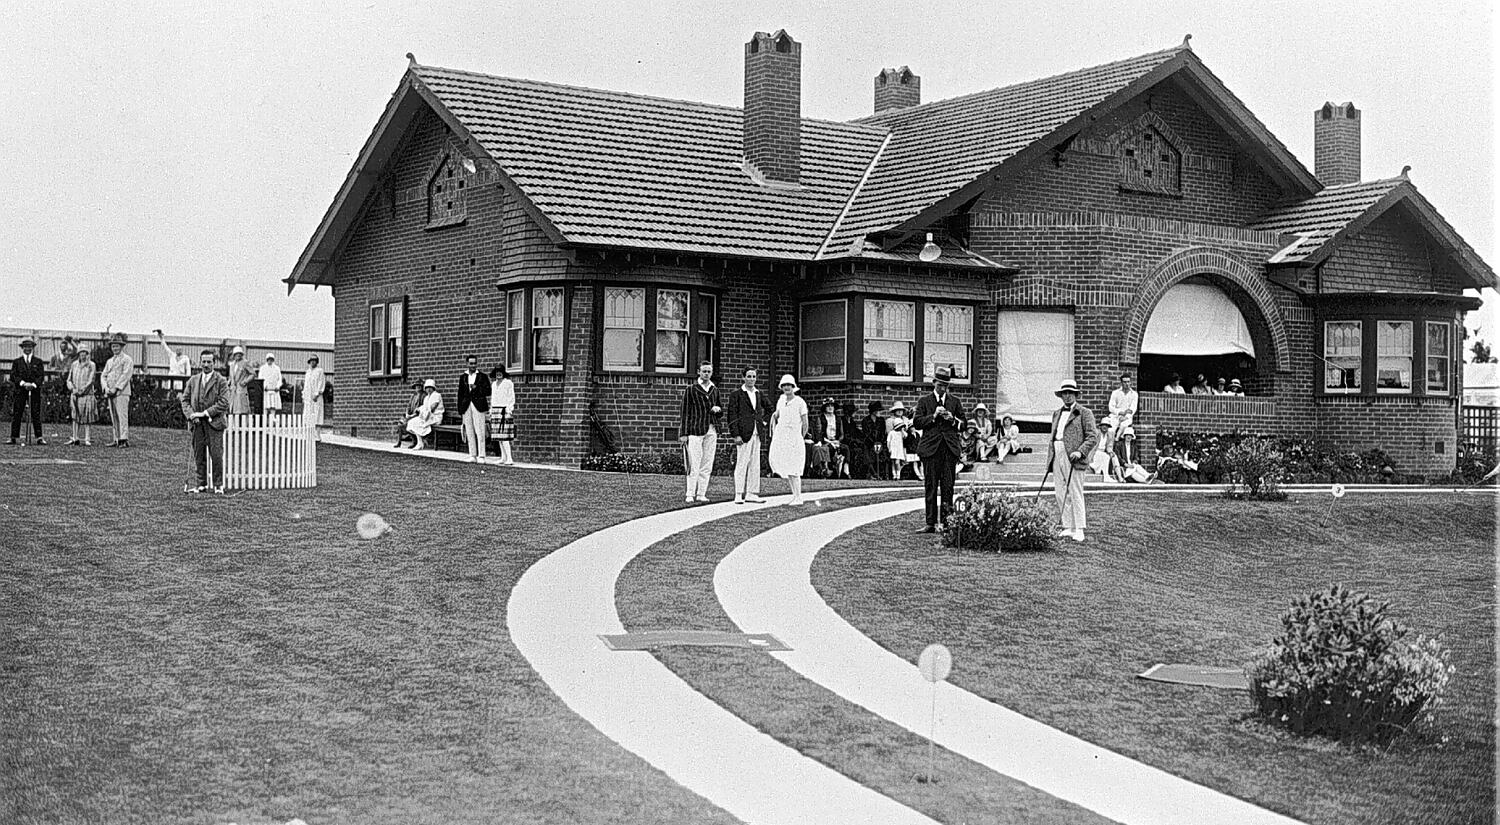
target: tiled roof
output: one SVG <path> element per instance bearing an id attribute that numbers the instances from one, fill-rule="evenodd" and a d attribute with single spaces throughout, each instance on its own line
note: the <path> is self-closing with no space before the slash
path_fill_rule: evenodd
<path id="1" fill-rule="evenodd" d="M 1351 223 L 1360 218 L 1376 204 L 1408 181 L 1403 177 L 1329 187 L 1302 201 L 1275 209 L 1250 224 L 1247 228 L 1296 236 L 1291 242 L 1276 253 L 1267 263 L 1290 264 L 1301 262 L 1318 251 Z"/>
<path id="2" fill-rule="evenodd" d="M 816 254 L 883 141 L 886 130 L 871 126 L 806 119 L 802 120 L 800 186 L 789 188 L 758 185 L 743 167 L 741 110 L 733 108 L 419 66 L 412 71 L 486 149 L 520 189 L 570 242 L 698 253 L 808 260 Z"/>
<path id="3" fill-rule="evenodd" d="M 892 138 L 826 248 L 835 255 L 863 235 L 897 225 L 978 178 L 1042 138 L 1186 50 L 1179 47 L 1038 80 L 863 118 L 855 123 L 891 129 Z"/>

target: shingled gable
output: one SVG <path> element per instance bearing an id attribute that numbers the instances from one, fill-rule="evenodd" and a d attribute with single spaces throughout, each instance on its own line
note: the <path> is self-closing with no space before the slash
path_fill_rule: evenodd
<path id="1" fill-rule="evenodd" d="M 1279 233 L 1290 237 L 1290 241 L 1267 260 L 1269 267 L 1312 267 L 1328 259 L 1338 248 L 1392 208 L 1402 206 L 1450 257 L 1468 280 L 1467 289 L 1497 288 L 1496 274 L 1423 196 L 1404 174 L 1396 177 L 1327 188 L 1304 200 L 1274 209 L 1250 224 L 1248 228 Z"/>
<path id="2" fill-rule="evenodd" d="M 866 235 L 876 235 L 889 250 L 1050 152 L 1061 148 L 1091 124 L 1169 78 L 1178 78 L 1186 92 L 1294 197 L 1314 194 L 1321 185 L 1295 157 L 1197 57 L 1185 43 L 1178 47 L 1047 78 L 859 119 L 857 123 L 891 129 L 891 140 L 827 245 L 828 250 L 857 249 Z"/>

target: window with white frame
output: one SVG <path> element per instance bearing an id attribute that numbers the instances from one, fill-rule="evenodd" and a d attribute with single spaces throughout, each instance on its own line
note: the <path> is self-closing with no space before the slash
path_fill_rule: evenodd
<path id="1" fill-rule="evenodd" d="M 406 304 L 405 296 L 400 298 L 372 303 L 369 307 L 369 356 L 368 375 L 373 376 L 399 376 L 405 373 L 405 325 L 404 320 Z"/>
<path id="2" fill-rule="evenodd" d="M 717 337 L 717 296 L 706 294 L 699 294 L 698 328 L 697 332 L 698 340 L 697 361 L 717 363 L 715 346 Z"/>
<path id="3" fill-rule="evenodd" d="M 802 303 L 800 309 L 800 378 L 808 380 L 844 379 L 846 370 L 847 336 L 847 300 L 840 299 Z"/>
<path id="4" fill-rule="evenodd" d="M 865 300 L 864 307 L 863 371 L 865 379 L 907 381 L 912 378 L 912 365 L 915 340 L 915 304 L 911 302 L 880 300 Z"/>
<path id="5" fill-rule="evenodd" d="M 369 362 L 368 371 L 370 375 L 381 375 L 386 374 L 385 363 L 385 327 L 386 305 L 382 303 L 369 305 Z"/>
<path id="6" fill-rule="evenodd" d="M 970 360 L 973 338 L 974 309 L 970 306 L 926 303 L 923 308 L 923 380 L 930 380 L 938 367 L 949 367 L 954 384 L 966 384 L 970 382 Z"/>
<path id="7" fill-rule="evenodd" d="M 1361 387 L 1362 369 L 1362 326 L 1360 321 L 1325 321 L 1324 363 L 1325 369 L 1324 391 L 1328 393 L 1358 393 Z"/>
<path id="8" fill-rule="evenodd" d="M 509 371 L 518 372 L 524 370 L 525 313 L 525 290 L 512 290 L 507 293 L 506 348 L 506 366 Z"/>
<path id="9" fill-rule="evenodd" d="M 565 304 L 563 287 L 539 287 L 532 290 L 532 330 L 531 335 L 532 369 L 542 371 L 559 371 L 563 366 Z"/>
<path id="10" fill-rule="evenodd" d="M 1408 393 L 1412 391 L 1413 349 L 1413 321 L 1390 321 L 1382 320 L 1377 322 L 1377 353 L 1376 366 L 1377 374 L 1375 385 L 1377 393 Z"/>
<path id="11" fill-rule="evenodd" d="M 604 302 L 603 366 L 606 371 L 638 371 L 643 369 L 643 346 L 645 331 L 645 289 L 611 287 L 605 289 Z"/>
<path id="12" fill-rule="evenodd" d="M 690 322 L 690 294 L 688 290 L 658 289 L 656 305 L 655 364 L 657 371 L 686 372 L 688 364 L 688 349 Z"/>
<path id="13" fill-rule="evenodd" d="M 1450 390 L 1451 354 L 1451 325 L 1446 322 L 1430 322 L 1426 323 L 1426 369 L 1427 373 L 1426 392 L 1430 394 L 1447 394 Z"/>

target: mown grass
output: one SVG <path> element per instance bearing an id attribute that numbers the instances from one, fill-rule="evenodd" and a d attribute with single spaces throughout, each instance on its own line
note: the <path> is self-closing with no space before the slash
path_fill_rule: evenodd
<path id="1" fill-rule="evenodd" d="M 512 646 L 503 620 L 510 587 L 536 558 L 596 528 L 680 505 L 680 478 L 584 475 L 428 461 L 326 446 L 319 450 L 320 486 L 313 490 L 251 492 L 225 498 L 183 496 L 186 435 L 145 429 L 127 451 L 59 447 L 8 448 L 0 457 L 81 457 L 83 465 L 0 465 L 0 700 L 0 823 L 269 823 L 299 817 L 310 823 L 483 823 L 730 822 L 730 817 L 605 739 L 557 700 Z M 382 514 L 397 531 L 374 542 L 357 538 L 353 523 L 366 510 Z"/>
<path id="2" fill-rule="evenodd" d="M 911 533 L 916 517 L 897 518 L 851 532 L 821 552 L 814 569 L 814 584 L 838 612 L 883 645 L 913 662 L 926 644 L 944 642 L 955 654 L 952 682 L 1068 732 L 1230 794 L 1312 823 L 1375 822 L 1469 823 L 1494 821 L 1494 510 L 1490 498 L 1349 495 L 1328 529 L 1319 528 L 1327 497 L 1299 497 L 1282 504 L 1232 503 L 1200 496 L 1092 497 L 1090 541 L 1051 553 L 991 555 L 950 549 Z M 1433 725 L 1384 752 L 1287 737 L 1250 721 L 1247 694 L 1145 682 L 1134 677 L 1156 661 L 1238 666 L 1277 632 L 1279 616 L 1293 597 L 1337 580 L 1392 601 L 1394 614 L 1420 632 L 1443 635 L 1458 671 Z M 1088 814 L 948 755 L 940 756 L 936 789 L 912 781 L 925 767 L 925 742 L 809 684 L 764 654 L 735 650 L 665 649 L 658 657 L 697 688 L 782 741 L 944 822 L 1090 822 Z M 618 594 L 627 627 L 733 629 L 712 596 L 712 568 L 736 543 L 791 515 L 777 511 L 728 520 L 657 545 L 627 569 Z"/>

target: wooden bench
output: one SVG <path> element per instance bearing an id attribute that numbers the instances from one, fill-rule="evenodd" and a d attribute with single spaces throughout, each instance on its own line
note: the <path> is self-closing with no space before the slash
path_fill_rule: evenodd
<path id="1" fill-rule="evenodd" d="M 433 447 L 437 449 L 444 449 L 444 442 L 452 442 L 452 451 L 463 451 L 464 447 L 461 423 L 444 423 L 433 426 L 432 431 L 428 436 Z"/>

